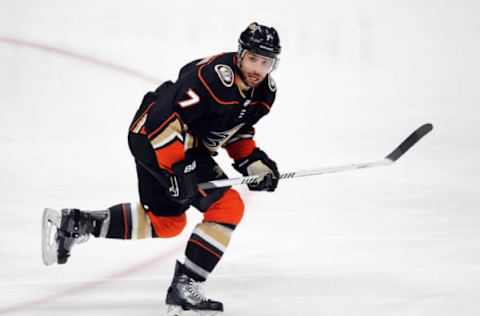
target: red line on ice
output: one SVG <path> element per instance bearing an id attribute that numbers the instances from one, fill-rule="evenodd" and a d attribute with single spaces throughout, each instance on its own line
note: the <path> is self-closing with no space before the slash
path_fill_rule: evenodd
<path id="1" fill-rule="evenodd" d="M 160 83 L 163 81 L 135 70 L 116 64 L 112 63 L 89 56 L 70 51 L 65 49 L 51 46 L 39 43 L 32 42 L 0 35 L 0 42 L 8 43 L 17 46 L 21 46 L 39 50 L 80 60 L 98 66 L 106 67 L 106 68 L 132 76 L 137 77 L 150 82 Z"/>
<path id="2" fill-rule="evenodd" d="M 130 267 L 111 274 L 96 281 L 90 282 L 74 287 L 62 290 L 61 292 L 52 294 L 42 297 L 0 309 L 0 315 L 16 312 L 34 307 L 38 305 L 43 305 L 56 300 L 83 292 L 114 282 L 114 281 L 139 272 L 149 267 L 162 262 L 181 251 L 181 247 L 176 247 L 166 252 Z M 0 36 L 0 42 L 8 43 L 12 45 L 31 48 L 53 54 L 65 56 L 95 65 L 103 67 L 151 82 L 160 83 L 163 81 L 132 69 L 119 65 L 108 62 L 89 56 L 70 51 L 60 48 L 9 37 Z"/>
<path id="3" fill-rule="evenodd" d="M 125 277 L 139 272 L 149 267 L 164 261 L 176 254 L 181 250 L 181 247 L 177 247 L 150 259 L 127 268 L 123 270 L 118 271 L 96 281 L 89 282 L 75 287 L 63 289 L 61 292 L 52 294 L 42 297 L 0 309 L 0 315 L 16 312 L 40 305 L 44 305 L 52 301 L 77 294 L 83 292 L 108 284 Z"/>

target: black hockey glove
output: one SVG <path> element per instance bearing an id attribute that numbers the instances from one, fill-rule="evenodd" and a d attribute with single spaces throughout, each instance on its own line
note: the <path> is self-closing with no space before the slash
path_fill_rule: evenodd
<path id="1" fill-rule="evenodd" d="M 268 157 L 263 151 L 256 147 L 253 152 L 249 156 L 235 161 L 233 165 L 234 168 L 245 176 L 257 175 L 262 174 L 257 183 L 248 184 L 249 189 L 253 191 L 267 191 L 272 192 L 276 189 L 280 175 L 275 162 Z"/>
<path id="2" fill-rule="evenodd" d="M 172 169 L 173 175 L 169 175 L 170 185 L 168 189 L 168 193 L 170 198 L 174 201 L 180 204 L 184 204 L 189 203 L 195 198 L 198 192 L 198 183 L 196 169 L 196 161 L 192 159 L 186 159 L 177 162 L 172 165 Z"/>

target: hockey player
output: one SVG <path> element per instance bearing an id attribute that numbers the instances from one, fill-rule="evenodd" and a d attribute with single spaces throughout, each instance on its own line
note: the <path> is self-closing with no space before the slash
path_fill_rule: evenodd
<path id="1" fill-rule="evenodd" d="M 223 303 L 204 298 L 200 286 L 209 276 L 225 252 L 234 230 L 243 217 L 244 207 L 240 194 L 231 188 L 199 189 L 198 182 L 228 178 L 212 158 L 221 147 L 226 149 L 230 157 L 234 160 L 233 167 L 244 175 L 261 175 L 257 182 L 249 185 L 250 190 L 263 191 L 273 191 L 277 188 L 279 174 L 276 163 L 264 152 L 258 148 L 253 138 L 255 133 L 254 125 L 269 112 L 275 99 L 276 85 L 270 74 L 276 68 L 281 48 L 276 30 L 253 22 L 240 34 L 238 51 L 192 61 L 183 67 L 176 82 L 167 81 L 154 91 L 146 94 L 131 124 L 128 138 L 130 150 L 135 158 L 140 199 L 141 203 L 127 203 L 116 205 L 104 211 L 81 211 L 77 209 L 63 209 L 56 237 L 56 261 L 61 264 L 68 260 L 73 245 L 91 236 L 108 238 L 135 239 L 150 237 L 169 238 L 178 235 L 186 225 L 186 211 L 191 205 L 203 213 L 203 221 L 196 226 L 186 246 L 184 263 L 176 262 L 174 276 L 166 297 L 166 303 L 174 313 L 183 310 L 212 311 L 223 311 Z"/>

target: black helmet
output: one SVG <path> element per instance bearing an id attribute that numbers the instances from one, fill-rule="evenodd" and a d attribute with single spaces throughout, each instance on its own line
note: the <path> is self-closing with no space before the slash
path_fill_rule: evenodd
<path id="1" fill-rule="evenodd" d="M 277 31 L 273 27 L 269 27 L 253 22 L 241 34 L 239 40 L 239 54 L 240 56 L 245 49 L 253 53 L 264 56 L 272 58 L 277 58 L 281 51 L 280 40 Z"/>

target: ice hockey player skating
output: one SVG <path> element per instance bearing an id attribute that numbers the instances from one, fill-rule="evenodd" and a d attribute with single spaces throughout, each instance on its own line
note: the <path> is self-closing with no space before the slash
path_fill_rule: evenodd
<path id="1" fill-rule="evenodd" d="M 257 181 L 248 185 L 251 191 L 274 191 L 278 185 L 279 174 L 276 163 L 263 151 L 258 148 L 254 140 L 254 126 L 261 118 L 269 113 L 274 102 L 277 87 L 270 73 L 276 68 L 281 48 L 278 34 L 274 28 L 252 23 L 240 34 L 238 50 L 190 62 L 181 69 L 176 82 L 168 81 L 159 86 L 155 91 L 146 94 L 131 124 L 128 139 L 130 149 L 135 159 L 138 181 L 140 203 L 122 203 L 101 211 L 87 211 L 75 209 L 64 209 L 60 212 L 47 208 L 43 215 L 43 259 L 45 264 L 66 263 L 70 256 L 73 245 L 86 241 L 90 235 L 101 238 L 136 239 L 153 237 L 168 238 L 177 236 L 186 226 L 186 211 L 191 205 L 203 213 L 203 221 L 196 226 L 186 246 L 184 261 L 176 261 L 173 279 L 166 296 L 166 304 L 171 315 L 177 315 L 183 310 L 210 312 L 223 311 L 223 303 L 205 298 L 201 288 L 224 254 L 235 229 L 242 219 L 244 208 L 242 200 L 238 192 L 228 187 L 203 190 L 198 187 L 199 182 L 228 178 L 212 158 L 221 147 L 225 148 L 232 159 L 234 168 L 244 175 L 260 175 Z"/>

